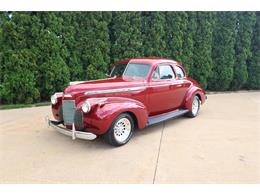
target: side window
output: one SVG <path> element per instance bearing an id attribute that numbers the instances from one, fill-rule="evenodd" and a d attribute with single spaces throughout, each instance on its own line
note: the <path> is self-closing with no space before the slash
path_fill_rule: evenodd
<path id="1" fill-rule="evenodd" d="M 184 72 L 183 71 L 180 67 L 176 66 L 175 67 L 176 73 L 179 78 L 184 78 L 185 76 Z"/>
<path id="2" fill-rule="evenodd" d="M 174 74 L 173 70 L 170 65 L 161 65 L 157 67 L 152 76 L 152 79 L 171 79 L 175 78 L 175 74 Z"/>

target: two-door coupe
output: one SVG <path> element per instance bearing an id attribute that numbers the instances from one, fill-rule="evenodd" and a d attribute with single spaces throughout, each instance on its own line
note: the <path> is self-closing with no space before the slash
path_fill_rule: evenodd
<path id="1" fill-rule="evenodd" d="M 105 79 L 90 81 L 73 82 L 62 92 L 55 93 L 51 98 L 53 116 L 57 121 L 48 120 L 49 125 L 53 127 L 63 134 L 70 136 L 74 139 L 77 138 L 91 140 L 95 139 L 98 135 L 104 135 L 106 141 L 111 145 L 118 146 L 125 144 L 129 141 L 132 135 L 134 128 L 141 128 L 167 120 L 185 114 L 190 117 L 196 117 L 199 111 L 200 105 L 204 103 L 206 98 L 205 91 L 199 86 L 197 82 L 187 76 L 183 67 L 179 62 L 170 59 L 154 58 L 133 59 L 123 60 L 114 65 L 109 78 Z"/>

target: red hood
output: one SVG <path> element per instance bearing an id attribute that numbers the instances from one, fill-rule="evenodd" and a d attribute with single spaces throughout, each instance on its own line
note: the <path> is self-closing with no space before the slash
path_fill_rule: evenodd
<path id="1" fill-rule="evenodd" d="M 74 85 L 68 86 L 64 91 L 65 94 L 69 94 L 73 96 L 74 95 L 79 94 L 83 94 L 88 91 L 99 90 L 103 90 L 119 88 L 124 88 L 131 87 L 142 86 L 144 83 L 144 81 L 137 81 L 122 79 L 122 77 L 118 77 L 120 78 L 115 78 L 105 79 L 101 80 L 89 81 L 82 83 Z"/>

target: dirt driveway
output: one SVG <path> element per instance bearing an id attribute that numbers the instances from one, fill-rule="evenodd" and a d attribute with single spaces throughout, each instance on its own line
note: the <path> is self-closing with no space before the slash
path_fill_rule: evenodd
<path id="1" fill-rule="evenodd" d="M 233 93 L 208 95 L 208 99 L 197 118 L 191 119 L 183 117 L 141 130 L 137 130 L 129 143 L 122 147 L 115 148 L 108 145 L 100 138 L 94 141 L 73 140 L 47 127 L 44 121 L 45 115 L 51 115 L 49 107 L 42 107 L 7 110 L 0 110 L 0 183 L 260 183 L 260 92 L 240 92 Z"/>

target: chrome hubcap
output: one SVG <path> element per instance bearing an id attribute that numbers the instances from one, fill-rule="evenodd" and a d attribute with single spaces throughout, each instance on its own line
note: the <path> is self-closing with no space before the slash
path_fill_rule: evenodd
<path id="1" fill-rule="evenodd" d="M 124 142 L 129 136 L 131 132 L 131 123 L 127 118 L 123 118 L 119 120 L 118 120 L 113 129 L 114 129 L 114 133 L 115 139 L 119 142 Z"/>
<path id="2" fill-rule="evenodd" d="M 193 115 L 196 115 L 198 111 L 199 107 L 199 101 L 196 97 L 193 101 L 192 106 L 192 111 Z"/>

